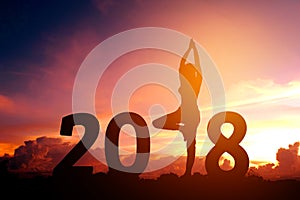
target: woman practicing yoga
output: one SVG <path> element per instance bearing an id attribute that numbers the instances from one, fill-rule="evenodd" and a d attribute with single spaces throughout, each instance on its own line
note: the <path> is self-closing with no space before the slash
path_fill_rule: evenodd
<path id="1" fill-rule="evenodd" d="M 179 70 L 179 74 L 180 86 L 178 90 L 180 94 L 181 98 L 181 104 L 176 111 L 163 116 L 157 119 L 152 122 L 154 127 L 162 129 L 173 130 L 179 130 L 183 135 L 184 139 L 186 142 L 187 152 L 187 156 L 186 167 L 184 175 L 191 175 L 192 169 L 194 163 L 196 150 L 196 140 L 197 128 L 199 124 L 200 120 L 200 113 L 198 108 L 197 101 L 198 96 L 202 82 L 202 77 L 200 65 L 198 52 L 194 42 L 191 38 L 188 50 L 185 53 L 181 60 Z M 186 61 L 189 54 L 193 49 L 194 55 L 194 64 L 188 63 Z"/>

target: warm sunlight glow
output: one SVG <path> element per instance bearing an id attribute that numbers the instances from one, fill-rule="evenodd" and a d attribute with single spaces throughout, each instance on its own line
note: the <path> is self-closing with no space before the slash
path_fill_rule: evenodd
<path id="1" fill-rule="evenodd" d="M 122 163 L 125 166 L 129 166 L 133 164 L 135 159 L 136 149 L 136 138 L 135 133 L 136 135 L 134 128 L 130 125 L 124 125 L 121 129 L 119 139 L 119 151 L 120 159 Z"/>
<path id="2" fill-rule="evenodd" d="M 219 160 L 219 165 L 222 170 L 227 171 L 231 170 L 234 166 L 235 165 L 235 161 L 233 157 L 229 154 L 226 151 L 225 154 L 224 152 Z"/>
<path id="3" fill-rule="evenodd" d="M 227 138 L 229 138 L 232 134 L 234 130 L 234 126 L 230 123 L 225 123 L 220 127 L 222 128 L 220 128 L 223 135 Z"/>

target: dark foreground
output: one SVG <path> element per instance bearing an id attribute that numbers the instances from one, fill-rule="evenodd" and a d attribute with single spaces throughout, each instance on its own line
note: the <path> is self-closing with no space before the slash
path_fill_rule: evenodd
<path id="1" fill-rule="evenodd" d="M 45 177 L 39 176 L 31 178 L 18 178 L 15 176 L 9 176 L 1 177 L 1 194 L 11 199 L 74 199 L 80 199 L 84 200 L 95 199 L 171 199 L 257 199 L 298 199 L 300 192 L 300 181 L 293 180 L 267 181 L 257 177 L 245 177 L 237 180 L 229 179 L 212 178 L 198 174 L 188 177 L 179 177 L 174 174 L 161 175 L 158 179 L 139 179 L 138 177 L 126 174 L 120 175 L 121 174 L 110 175 L 103 173 L 99 173 L 87 176 L 70 175 L 64 176 L 55 176 Z"/>

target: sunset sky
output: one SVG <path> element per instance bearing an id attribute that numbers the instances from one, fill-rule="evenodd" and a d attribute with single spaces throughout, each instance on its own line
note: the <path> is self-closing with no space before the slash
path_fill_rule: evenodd
<path id="1" fill-rule="evenodd" d="M 102 0 L 68 2 L 54 1 L 5 1 L 0 3 L 0 78 L 1 82 L 0 89 L 0 155 L 7 153 L 13 155 L 15 149 L 28 140 L 34 140 L 40 136 L 58 137 L 62 117 L 72 113 L 72 99 L 73 85 L 78 71 L 86 56 L 100 43 L 114 35 L 127 30 L 143 27 L 161 27 L 175 30 L 192 38 L 205 49 L 215 64 L 222 78 L 226 99 L 226 109 L 240 113 L 247 121 L 247 134 L 240 144 L 247 152 L 252 165 L 270 163 L 277 164 L 276 154 L 279 148 L 288 149 L 290 145 L 300 141 L 300 36 L 300 2 L 294 0 L 282 1 L 240 1 L 236 0 L 212 1 L 157 1 L 132 0 L 128 1 Z M 159 63 L 177 70 L 181 58 L 164 52 L 147 49 L 130 53 L 119 58 L 105 71 L 97 89 L 96 100 L 96 109 L 101 128 L 98 147 L 103 148 L 103 137 L 107 124 L 114 114 L 111 109 L 113 91 L 123 76 L 125 83 L 134 84 L 136 79 L 125 77 L 130 75 L 129 71 L 144 64 Z M 156 112 L 154 105 L 160 104 L 166 112 L 174 110 L 178 105 L 178 99 L 172 93 L 157 85 L 150 84 L 135 91 L 128 104 L 120 99 L 129 98 L 126 92 L 119 95 L 119 106 L 128 106 L 130 110 L 138 113 L 146 119 L 152 136 L 151 141 L 152 160 L 168 155 L 175 156 L 183 154 L 185 145 L 180 134 L 176 132 L 158 131 L 151 127 L 152 114 Z M 202 119 L 198 129 L 197 139 L 197 156 L 205 156 L 213 145 L 207 136 L 206 130 L 207 122 L 213 116 L 209 109 L 211 100 L 205 83 L 201 90 L 198 101 Z M 120 141 L 125 151 L 133 151 L 135 143 L 123 135 Z M 140 73 L 140 77 L 148 75 Z"/>

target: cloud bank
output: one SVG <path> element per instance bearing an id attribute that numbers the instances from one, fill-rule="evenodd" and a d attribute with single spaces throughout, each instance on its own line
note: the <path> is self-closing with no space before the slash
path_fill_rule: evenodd
<path id="1" fill-rule="evenodd" d="M 0 158 L 0 174 L 8 171 L 21 172 L 33 172 L 44 173 L 46 172 L 51 173 L 53 169 L 74 146 L 75 144 L 67 142 L 60 138 L 39 137 L 34 140 L 25 141 L 24 144 L 15 149 L 15 152 L 13 156 L 6 154 Z M 287 148 L 279 148 L 276 155 L 277 164 L 271 163 L 249 168 L 248 175 L 252 175 L 259 176 L 265 179 L 271 180 L 292 178 L 299 179 L 300 177 L 300 156 L 298 155 L 299 151 L 300 142 L 295 142 L 294 144 L 290 144 Z M 179 157 L 176 161 L 165 167 L 159 170 L 142 174 L 141 177 L 148 178 L 156 178 L 163 174 L 173 173 L 180 176 L 184 173 L 186 157 Z M 107 167 L 95 158 L 88 152 L 74 165 L 86 165 L 94 167 L 94 173 L 101 172 L 107 172 Z M 194 164 L 193 172 L 205 175 L 207 174 L 205 167 L 205 157 L 197 157 Z M 228 170 L 232 168 L 232 165 L 229 160 L 225 158 L 221 158 L 220 167 L 224 170 Z M 128 158 L 121 159 L 127 164 L 130 164 L 134 158 L 130 154 Z M 157 158 L 159 162 L 164 162 L 164 160 L 173 159 L 169 156 Z M 104 155 L 104 149 L 92 149 L 99 155 Z"/>
<path id="2" fill-rule="evenodd" d="M 278 149 L 276 156 L 278 163 L 276 166 L 274 163 L 270 163 L 257 167 L 251 167 L 249 172 L 260 176 L 267 180 L 282 179 L 291 178 L 300 179 L 300 157 L 298 154 L 299 150 L 300 142 L 295 142 L 294 144 L 290 144 L 286 150 L 286 148 L 282 148 Z"/>
<path id="3" fill-rule="evenodd" d="M 47 173 L 51 173 L 54 168 L 67 154 L 75 145 L 74 143 L 64 141 L 62 138 L 50 138 L 45 136 L 43 137 L 39 137 L 34 140 L 24 141 L 24 145 L 22 145 L 15 149 L 14 155 L 10 157 L 7 153 L 2 157 L 0 157 L 0 163 L 2 163 L 2 170 L 17 172 L 30 172 Z M 105 166 L 104 166 L 88 152 L 82 157 L 81 157 L 75 165 L 93 165 L 98 171 L 102 170 L 103 171 L 105 170 Z M 105 153 L 99 149 L 94 149 L 100 154 Z M 3 168 L 5 164 L 6 168 Z"/>

